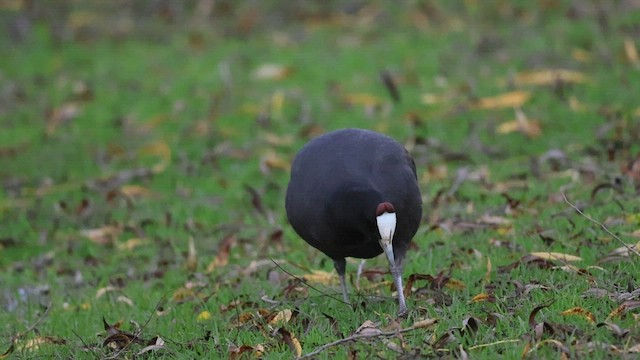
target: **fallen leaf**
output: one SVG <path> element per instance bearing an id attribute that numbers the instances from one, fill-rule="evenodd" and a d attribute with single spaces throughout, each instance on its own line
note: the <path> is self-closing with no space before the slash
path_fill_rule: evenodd
<path id="1" fill-rule="evenodd" d="M 329 272 L 318 270 L 313 270 L 311 274 L 306 274 L 302 276 L 304 280 L 315 284 L 330 285 L 337 283 L 338 277 L 335 272 Z"/>
<path id="2" fill-rule="evenodd" d="M 516 119 L 502 123 L 496 128 L 496 132 L 502 134 L 506 134 L 514 132 L 519 132 L 531 138 L 537 137 L 541 135 L 541 130 L 540 121 L 532 119 L 528 119 L 520 109 L 516 109 Z"/>
<path id="3" fill-rule="evenodd" d="M 363 324 L 359 326 L 357 330 L 354 333 L 354 335 L 369 336 L 375 336 L 381 334 L 382 332 L 375 323 L 369 320 L 366 320 Z"/>
<path id="4" fill-rule="evenodd" d="M 138 238 L 132 238 L 122 243 L 117 243 L 116 246 L 118 250 L 125 251 L 131 251 L 136 248 L 147 243 L 147 240 Z"/>
<path id="5" fill-rule="evenodd" d="M 555 252 L 531 252 L 530 255 L 546 260 L 555 260 L 563 262 L 567 262 L 582 261 L 582 258 L 572 255 Z"/>
<path id="6" fill-rule="evenodd" d="M 481 293 L 476 295 L 468 302 L 471 303 L 484 302 L 486 301 L 491 302 L 495 302 L 495 298 L 492 295 L 484 293 Z"/>
<path id="7" fill-rule="evenodd" d="M 286 78 L 293 73 L 293 68 L 284 65 L 271 63 L 264 63 L 254 70 L 253 74 L 253 78 L 259 80 L 281 80 Z"/>
<path id="8" fill-rule="evenodd" d="M 279 323 L 287 323 L 291 320 L 293 312 L 289 309 L 285 309 L 276 313 L 268 322 L 270 324 L 275 325 Z"/>
<path id="9" fill-rule="evenodd" d="M 301 345 L 299 341 L 292 333 L 287 330 L 283 328 L 277 328 L 277 332 L 282 338 L 282 339 L 287 345 L 297 358 L 302 355 L 302 350 Z"/>
<path id="10" fill-rule="evenodd" d="M 633 64 L 637 66 L 640 62 L 640 56 L 638 55 L 638 51 L 635 45 L 635 43 L 633 39 L 628 37 L 625 37 L 624 42 L 625 55 L 626 55 L 628 61 Z"/>
<path id="11" fill-rule="evenodd" d="M 139 356 L 144 354 L 148 352 L 157 351 L 164 348 L 165 343 L 163 339 L 158 336 L 149 341 L 147 346 L 140 350 L 136 355 Z"/>
<path id="12" fill-rule="evenodd" d="M 121 232 L 120 228 L 116 226 L 107 225 L 100 228 L 93 229 L 89 229 L 81 230 L 80 234 L 95 243 L 101 245 L 105 245 L 112 244 L 116 241 L 117 237 Z"/>
<path id="13" fill-rule="evenodd" d="M 169 164 L 171 160 L 171 149 L 167 143 L 163 141 L 157 141 L 146 145 L 139 149 L 138 154 L 142 156 L 150 156 L 159 157 L 160 161 L 151 167 L 152 173 L 160 173 L 164 171 Z"/>
<path id="14" fill-rule="evenodd" d="M 596 322 L 595 316 L 590 312 L 580 307 L 574 307 L 572 308 L 571 308 L 561 312 L 560 314 L 566 316 L 580 316 L 588 320 L 589 322 L 594 323 Z"/>
<path id="15" fill-rule="evenodd" d="M 562 69 L 546 69 L 534 71 L 524 72 L 515 75 L 514 82 L 516 86 L 528 85 L 552 85 L 558 82 L 571 83 L 583 83 L 587 81 L 587 76 L 580 72 Z"/>
<path id="16" fill-rule="evenodd" d="M 416 329 L 421 328 L 426 328 L 436 324 L 439 320 L 435 318 L 429 318 L 427 319 L 419 320 L 413 323 L 411 327 Z"/>
<path id="17" fill-rule="evenodd" d="M 488 109 L 511 108 L 515 108 L 520 107 L 529 100 L 530 96 L 531 96 L 529 92 L 521 91 L 514 91 L 510 92 L 491 97 L 480 98 L 476 101 L 472 103 L 472 107 L 478 109 Z"/>
<path id="18" fill-rule="evenodd" d="M 187 257 L 185 265 L 185 268 L 190 272 L 195 272 L 197 269 L 198 263 L 197 252 L 195 246 L 194 240 L 192 236 L 189 237 L 188 246 L 188 250 Z"/>
<path id="19" fill-rule="evenodd" d="M 227 235 L 221 242 L 219 246 L 218 253 L 211 263 L 208 265 L 207 270 L 208 273 L 212 272 L 219 267 L 223 267 L 227 265 L 230 252 L 231 248 L 234 246 L 237 241 L 236 235 Z"/>
<path id="20" fill-rule="evenodd" d="M 344 102 L 349 105 L 357 105 L 367 107 L 375 107 L 382 104 L 382 100 L 379 98 L 373 95 L 365 93 L 351 93 L 344 96 Z"/>
<path id="21" fill-rule="evenodd" d="M 136 185 L 124 185 L 119 189 L 120 193 L 127 197 L 133 198 L 140 197 L 148 197 L 152 195 L 152 191 L 142 186 Z"/>

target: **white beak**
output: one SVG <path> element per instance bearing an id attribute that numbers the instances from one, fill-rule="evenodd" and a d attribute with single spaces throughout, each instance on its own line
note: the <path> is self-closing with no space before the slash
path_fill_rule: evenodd
<path id="1" fill-rule="evenodd" d="M 379 242 L 392 267 L 395 263 L 392 242 L 397 223 L 396 214 L 394 213 L 388 213 L 386 212 L 376 217 L 380 238 Z"/>

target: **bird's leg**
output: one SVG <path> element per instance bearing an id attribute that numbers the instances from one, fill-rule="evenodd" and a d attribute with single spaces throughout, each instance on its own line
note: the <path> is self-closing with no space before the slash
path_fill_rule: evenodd
<path id="1" fill-rule="evenodd" d="M 366 260 L 364 259 L 362 259 L 358 267 L 357 272 L 355 288 L 359 290 L 360 288 L 360 280 Z"/>
<path id="2" fill-rule="evenodd" d="M 403 268 L 402 264 L 396 263 L 394 262 L 390 269 L 396 288 L 398 295 L 399 307 L 398 312 L 398 316 L 403 317 L 407 315 L 408 311 L 406 304 L 402 279 Z"/>
<path id="3" fill-rule="evenodd" d="M 347 290 L 347 286 L 345 277 L 346 267 L 346 261 L 343 257 L 342 259 L 334 259 L 334 266 L 339 276 L 343 295 L 343 300 L 344 298 L 345 303 L 349 304 L 349 299 Z"/>
<path id="4" fill-rule="evenodd" d="M 398 317 L 404 317 L 408 312 L 402 286 L 402 256 L 397 263 L 396 261 L 392 243 L 397 221 L 395 212 L 385 212 L 377 216 L 377 222 L 380 235 L 380 245 L 388 260 L 390 265 L 390 269 L 398 294 L 399 307 L 398 312 Z"/>

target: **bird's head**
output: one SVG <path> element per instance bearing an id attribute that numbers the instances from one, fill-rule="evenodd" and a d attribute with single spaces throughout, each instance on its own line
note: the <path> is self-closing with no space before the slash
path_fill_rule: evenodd
<path id="1" fill-rule="evenodd" d="M 391 203 L 387 202 L 383 202 L 378 205 L 376 211 L 376 218 L 378 230 L 380 237 L 379 243 L 391 264 L 395 262 L 392 243 L 396 227 L 397 221 L 395 209 Z"/>

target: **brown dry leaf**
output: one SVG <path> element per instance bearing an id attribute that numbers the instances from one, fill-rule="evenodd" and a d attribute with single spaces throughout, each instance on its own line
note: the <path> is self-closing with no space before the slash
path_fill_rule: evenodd
<path id="1" fill-rule="evenodd" d="M 242 355 L 248 352 L 253 352 L 255 351 L 254 347 L 247 345 L 243 345 L 239 347 L 235 346 L 234 344 L 230 343 L 229 348 L 229 359 L 233 360 L 241 358 L 246 358 L 242 356 Z"/>
<path id="2" fill-rule="evenodd" d="M 627 58 L 628 61 L 633 64 L 636 65 L 640 64 L 640 57 L 634 41 L 632 38 L 626 37 L 624 40 L 624 44 L 625 54 Z"/>
<path id="3" fill-rule="evenodd" d="M 583 259 L 577 256 L 562 253 L 554 252 L 531 252 L 530 255 L 546 260 L 555 260 L 563 262 L 569 262 L 582 261 Z"/>
<path id="4" fill-rule="evenodd" d="M 300 357 L 302 354 L 302 350 L 301 345 L 299 341 L 292 333 L 287 330 L 283 328 L 278 328 L 277 331 L 281 336 L 283 340 L 294 354 L 296 357 Z"/>
<path id="5" fill-rule="evenodd" d="M 147 240 L 138 238 L 132 238 L 122 243 L 117 243 L 116 246 L 118 250 L 125 251 L 131 251 L 138 247 L 147 243 Z"/>
<path id="6" fill-rule="evenodd" d="M 151 169 L 154 173 L 159 173 L 164 171 L 169 164 L 171 159 L 171 149 L 167 143 L 163 141 L 155 141 L 157 142 L 150 143 L 139 149 L 138 155 L 143 156 L 150 156 L 159 157 L 160 161 L 154 165 Z"/>
<path id="7" fill-rule="evenodd" d="M 629 247 L 620 247 L 615 249 L 608 254 L 603 258 L 598 261 L 598 263 L 604 263 L 621 260 L 629 258 L 634 253 L 628 248 L 635 249 L 635 251 L 640 251 L 640 241 L 634 245 L 630 245 Z"/>
<path id="8" fill-rule="evenodd" d="M 288 171 L 290 167 L 290 162 L 286 159 L 274 151 L 270 150 L 263 154 L 260 160 L 260 168 L 263 174 L 269 174 L 270 170 L 276 169 Z"/>
<path id="9" fill-rule="evenodd" d="M 484 293 L 482 293 L 475 295 L 469 302 L 469 303 L 486 302 L 484 301 L 491 302 L 495 302 L 495 298 L 492 295 Z"/>
<path id="10" fill-rule="evenodd" d="M 596 321 L 595 317 L 591 312 L 586 310 L 581 307 L 574 307 L 572 308 L 571 308 L 561 312 L 560 314 L 564 316 L 580 316 L 592 323 L 595 323 Z"/>
<path id="11" fill-rule="evenodd" d="M 226 266 L 228 262 L 229 257 L 231 248 L 235 245 L 237 239 L 235 235 L 227 235 L 222 241 L 219 246 L 218 254 L 217 255 L 212 262 L 208 265 L 207 269 L 207 273 L 211 273 L 217 268 Z"/>
<path id="12" fill-rule="evenodd" d="M 148 197 L 152 195 L 153 193 L 151 190 L 142 186 L 136 185 L 124 185 L 119 189 L 120 193 L 127 197 L 133 198 L 140 197 Z"/>
<path id="13" fill-rule="evenodd" d="M 640 353 L 640 343 L 638 344 L 637 344 L 628 348 L 626 351 L 626 352 L 631 353 Z"/>
<path id="14" fill-rule="evenodd" d="M 118 236 L 121 232 L 121 229 L 116 226 L 108 225 L 100 228 L 93 229 L 89 229 L 81 230 L 80 234 L 95 243 L 101 245 L 113 244 L 116 240 Z"/>
<path id="15" fill-rule="evenodd" d="M 562 69 L 544 69 L 542 70 L 532 71 L 520 73 L 515 76 L 514 81 L 515 85 L 519 86 L 526 85 L 552 85 L 558 82 L 571 83 L 585 83 L 588 79 L 586 75 L 580 72 Z"/>
<path id="16" fill-rule="evenodd" d="M 381 334 L 382 332 L 378 327 L 378 325 L 373 322 L 369 320 L 366 320 L 354 333 L 353 335 L 370 336 L 375 336 Z"/>
<path id="17" fill-rule="evenodd" d="M 73 102 L 71 102 L 62 105 L 59 107 L 50 111 L 47 115 L 47 126 L 46 131 L 47 135 L 51 135 L 55 133 L 55 132 L 59 126 L 70 121 L 74 119 L 78 116 L 80 112 L 80 108 L 78 104 Z"/>
<path id="18" fill-rule="evenodd" d="M 254 79 L 259 80 L 281 80 L 286 78 L 293 73 L 293 68 L 285 65 L 270 63 L 264 63 L 254 70 L 252 75 Z"/>
<path id="19" fill-rule="evenodd" d="M 413 323 L 411 327 L 412 328 L 416 329 L 423 328 L 427 328 L 432 326 L 436 324 L 439 320 L 435 318 L 429 318 L 427 319 L 419 320 Z"/>
<path id="20" fill-rule="evenodd" d="M 640 308 L 640 300 L 626 300 L 609 314 L 606 319 L 609 319 L 615 317 L 619 317 L 626 313 L 627 311 L 632 310 L 638 308 Z"/>
<path id="21" fill-rule="evenodd" d="M 481 98 L 476 101 L 472 103 L 472 107 L 478 109 L 490 109 L 511 108 L 515 108 L 520 107 L 529 100 L 530 96 L 531 96 L 529 92 L 521 91 L 512 91 L 495 96 L 491 97 Z"/>
<path id="22" fill-rule="evenodd" d="M 189 236 L 188 248 L 188 252 L 187 259 L 185 264 L 185 268 L 190 272 L 195 272 L 197 269 L 198 262 L 197 253 L 193 237 Z"/>
<path id="23" fill-rule="evenodd" d="M 272 325 L 288 323 L 291 319 L 293 314 L 293 311 L 289 309 L 285 309 L 276 313 L 268 322 L 268 323 Z"/>
<path id="24" fill-rule="evenodd" d="M 439 95 L 430 93 L 429 93 L 422 95 L 421 100 L 422 103 L 426 105 L 432 105 L 446 102 L 450 101 L 452 97 L 451 96 L 450 94 Z"/>
<path id="25" fill-rule="evenodd" d="M 445 284 L 444 287 L 448 289 L 455 290 L 462 290 L 466 288 L 466 284 L 460 280 L 452 278 L 449 278 Z"/>
<path id="26" fill-rule="evenodd" d="M 19 350 L 22 351 L 33 351 L 38 350 L 40 346 L 45 344 L 62 345 L 66 344 L 66 340 L 50 336 L 37 336 L 36 338 L 29 339 L 22 343 Z"/>
<path id="27" fill-rule="evenodd" d="M 301 277 L 305 280 L 312 283 L 326 285 L 330 285 L 335 284 L 338 279 L 337 273 L 333 272 L 329 272 L 318 270 L 313 270 L 311 274 L 306 274 Z"/>

